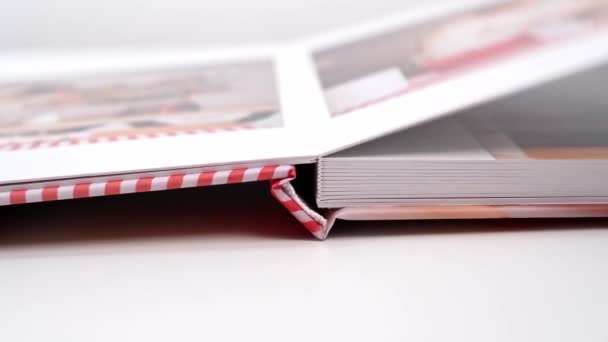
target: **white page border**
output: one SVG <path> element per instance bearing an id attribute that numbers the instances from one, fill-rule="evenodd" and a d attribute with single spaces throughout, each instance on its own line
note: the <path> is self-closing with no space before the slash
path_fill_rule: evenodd
<path id="1" fill-rule="evenodd" d="M 307 89 L 314 87 L 315 78 L 308 58 L 299 46 L 270 46 L 220 51 L 180 51 L 157 53 L 153 51 L 142 51 L 127 53 L 120 51 L 100 52 L 80 54 L 39 56 L 35 58 L 4 55 L 0 72 L 3 81 L 67 77 L 84 72 L 111 72 L 117 70 L 144 70 L 151 68 L 191 64 L 220 63 L 268 59 L 274 62 L 279 101 L 284 122 L 284 127 L 267 128 L 193 135 L 183 135 L 150 139 L 124 140 L 98 144 L 83 144 L 0 152 L 0 184 L 8 184 L 124 173 L 135 173 L 159 170 L 233 164 L 244 166 L 254 166 L 285 163 L 311 163 L 322 150 L 320 139 L 310 139 L 308 130 L 318 126 L 316 118 L 324 115 L 324 103 L 320 92 L 316 99 Z"/>

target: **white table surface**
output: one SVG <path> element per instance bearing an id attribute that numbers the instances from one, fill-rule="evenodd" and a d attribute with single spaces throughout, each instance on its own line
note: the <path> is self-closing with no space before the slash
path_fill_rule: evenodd
<path id="1" fill-rule="evenodd" d="M 348 224 L 340 223 L 326 242 L 314 241 L 267 193 L 266 184 L 147 194 L 0 209 L 0 335 L 4 341 L 213 341 L 236 340 L 294 341 L 416 341 L 608 341 L 608 220 L 558 220 Z"/>

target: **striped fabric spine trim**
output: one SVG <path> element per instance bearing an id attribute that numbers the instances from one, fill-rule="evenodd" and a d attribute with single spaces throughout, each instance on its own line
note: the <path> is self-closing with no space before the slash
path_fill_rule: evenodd
<path id="1" fill-rule="evenodd" d="M 279 201 L 281 205 L 285 207 L 294 217 L 316 237 L 321 240 L 326 239 L 330 229 L 327 220 L 308 206 L 300 197 L 296 192 L 291 183 L 291 182 L 296 176 L 295 168 L 292 168 L 289 173 L 288 177 L 271 181 L 271 192 L 274 198 Z"/>
<path id="2" fill-rule="evenodd" d="M 69 199 L 83 198 L 154 191 L 238 183 L 257 181 L 262 181 L 285 178 L 289 176 L 292 166 L 266 166 L 258 168 L 245 168 L 229 170 L 174 174 L 169 176 L 145 177 L 134 179 L 128 179 L 114 178 L 97 182 L 85 182 L 67 185 L 59 185 L 36 188 L 18 188 L 0 193 L 0 205 L 11 205 Z"/>
<path id="3" fill-rule="evenodd" d="M 327 220 L 310 208 L 299 197 L 290 183 L 295 177 L 295 167 L 287 165 L 275 166 L 277 165 L 254 168 L 242 168 L 229 170 L 174 174 L 167 176 L 156 176 L 127 179 L 114 178 L 97 182 L 84 182 L 67 185 L 53 185 L 37 188 L 16 188 L 9 191 L 0 192 L 0 206 L 83 198 L 145 192 L 188 188 L 226 184 L 233 184 L 257 181 L 271 181 L 271 193 L 296 219 L 316 237 L 320 239 L 326 239 L 328 232 Z"/>
<path id="4" fill-rule="evenodd" d="M 0 152 L 7 152 L 45 148 L 51 148 L 76 145 L 89 144 L 108 143 L 121 141 L 172 137 L 176 137 L 188 135 L 217 133 L 252 129 L 253 127 L 246 125 L 241 125 L 237 126 L 202 129 L 196 129 L 181 131 L 171 131 L 159 133 L 153 133 L 130 135 L 106 137 L 64 138 L 52 140 L 40 140 L 25 142 L 8 142 L 0 144 Z"/>

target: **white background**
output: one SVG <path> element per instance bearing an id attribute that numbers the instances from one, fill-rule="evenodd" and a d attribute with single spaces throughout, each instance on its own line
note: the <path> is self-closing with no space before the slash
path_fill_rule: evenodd
<path id="1" fill-rule="evenodd" d="M 421 3 L 415 0 L 309 0 L 305 1 L 271 0 L 258 1 L 242 0 L 201 1 L 193 0 L 56 0 L 50 1 L 28 0 L 2 0 L 0 4 L 0 49 L 49 49 L 115 47 L 205 47 L 228 46 L 243 43 L 267 43 L 281 41 L 354 23 L 362 19 L 368 19 Z M 422 4 L 437 3 L 441 0 L 425 0 Z"/>

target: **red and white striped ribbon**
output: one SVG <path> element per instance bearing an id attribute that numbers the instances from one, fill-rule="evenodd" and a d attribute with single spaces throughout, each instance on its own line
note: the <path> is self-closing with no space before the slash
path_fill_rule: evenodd
<path id="1" fill-rule="evenodd" d="M 274 198 L 278 200 L 289 212 L 317 238 L 323 240 L 327 237 L 330 227 L 326 219 L 321 215 L 316 212 L 307 205 L 296 192 L 290 181 L 296 178 L 295 168 L 291 169 L 288 176 L 282 179 L 273 180 L 271 183 L 271 192 Z"/>

